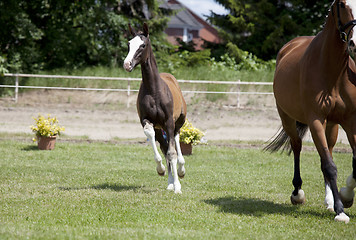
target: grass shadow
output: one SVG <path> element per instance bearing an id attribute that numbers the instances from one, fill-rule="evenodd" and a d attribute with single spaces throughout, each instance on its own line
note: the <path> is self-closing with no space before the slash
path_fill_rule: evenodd
<path id="1" fill-rule="evenodd" d="M 102 190 L 110 190 L 119 192 L 124 191 L 129 191 L 131 190 L 136 191 L 143 188 L 145 186 L 132 186 L 115 184 L 105 183 L 103 184 L 85 187 L 59 187 L 60 190 L 66 191 L 85 190 L 89 189 Z"/>
<path id="2" fill-rule="evenodd" d="M 320 212 L 309 209 L 302 210 L 300 205 L 284 204 L 278 204 L 271 201 L 264 200 L 251 198 L 247 198 L 241 197 L 237 198 L 232 196 L 225 197 L 220 197 L 222 198 L 204 200 L 205 203 L 212 205 L 218 206 L 220 211 L 224 213 L 228 213 L 245 215 L 257 217 L 261 217 L 267 214 L 291 215 L 296 217 L 305 214 L 322 218 L 329 218 L 333 213 L 328 212 L 325 208 L 325 212 Z"/>
<path id="3" fill-rule="evenodd" d="M 37 145 L 29 145 L 27 146 L 22 148 L 21 150 L 24 151 L 35 151 L 39 150 Z"/>
<path id="4" fill-rule="evenodd" d="M 137 191 L 135 190 L 141 189 L 144 187 L 142 186 L 131 186 L 115 184 L 105 183 L 104 184 L 92 186 L 89 188 L 94 189 L 104 190 L 109 189 L 115 191 L 128 191 L 132 190 Z"/>

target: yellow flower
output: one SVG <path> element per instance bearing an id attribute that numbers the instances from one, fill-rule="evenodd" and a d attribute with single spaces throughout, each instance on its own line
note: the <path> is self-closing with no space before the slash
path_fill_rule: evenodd
<path id="1" fill-rule="evenodd" d="M 39 114 L 37 118 L 32 118 L 35 120 L 35 124 L 36 125 L 30 126 L 31 130 L 35 133 L 37 137 L 40 136 L 47 136 L 45 137 L 60 135 L 60 133 L 64 131 L 65 129 L 64 127 L 60 127 L 58 124 L 58 121 L 56 117 L 51 118 L 50 114 L 47 115 L 47 117 L 46 119 L 43 115 Z"/>
<path id="2" fill-rule="evenodd" d="M 187 119 L 182 127 L 181 126 L 180 133 L 180 142 L 184 142 L 183 143 L 196 145 L 196 144 L 200 143 L 201 138 L 204 136 L 204 133 L 200 130 L 197 128 L 193 127 L 193 126 Z"/>

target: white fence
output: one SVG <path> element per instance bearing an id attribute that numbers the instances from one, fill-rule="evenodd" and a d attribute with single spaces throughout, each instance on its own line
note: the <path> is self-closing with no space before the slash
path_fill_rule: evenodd
<path id="1" fill-rule="evenodd" d="M 141 78 L 134 78 L 112 77 L 83 76 L 75 76 L 53 75 L 24 74 L 19 74 L 7 73 L 3 75 L 6 77 L 11 77 L 15 78 L 15 85 L 0 85 L 0 87 L 7 88 L 15 88 L 15 95 L 14 99 L 16 103 L 18 99 L 18 92 L 19 88 L 36 89 L 44 89 L 67 90 L 95 91 L 101 91 L 126 92 L 129 99 L 131 92 L 138 92 L 138 89 L 131 89 L 130 81 L 141 81 Z M 19 78 L 41 78 L 64 79 L 70 79 L 93 80 L 104 80 L 123 81 L 127 81 L 127 89 L 114 89 L 92 88 L 82 88 L 60 87 L 36 86 L 19 86 Z M 196 80 L 178 80 L 179 83 L 204 84 L 216 84 L 233 85 L 237 85 L 237 91 L 230 91 L 226 92 L 222 91 L 208 91 L 186 90 L 181 91 L 184 93 L 211 94 L 233 94 L 237 96 L 237 107 L 240 107 L 240 95 L 244 94 L 255 95 L 273 95 L 273 92 L 244 92 L 240 91 L 240 85 L 272 85 L 272 82 L 244 82 L 239 80 L 235 81 L 218 81 Z M 129 107 L 129 100 L 126 105 Z"/>

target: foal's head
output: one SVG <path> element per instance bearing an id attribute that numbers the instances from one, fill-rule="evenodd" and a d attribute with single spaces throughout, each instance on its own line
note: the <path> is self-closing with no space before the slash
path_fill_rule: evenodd
<path id="1" fill-rule="evenodd" d="M 355 60 L 356 52 L 356 28 L 354 31 L 354 27 L 356 24 L 356 0 L 335 0 L 333 4 L 333 12 L 335 17 L 336 15 L 336 27 L 337 25 L 340 33 L 340 36 L 342 41 L 347 42 L 348 46 L 348 50 L 351 57 Z"/>
<path id="2" fill-rule="evenodd" d="M 128 42 L 128 47 L 129 51 L 127 56 L 124 61 L 124 65 L 123 66 L 125 70 L 131 72 L 135 66 L 136 66 L 141 63 L 145 62 L 148 57 L 148 53 L 149 37 L 148 25 L 145 22 L 143 26 L 143 31 L 137 32 L 132 28 L 130 24 L 129 25 L 129 30 L 130 34 L 134 37 Z"/>

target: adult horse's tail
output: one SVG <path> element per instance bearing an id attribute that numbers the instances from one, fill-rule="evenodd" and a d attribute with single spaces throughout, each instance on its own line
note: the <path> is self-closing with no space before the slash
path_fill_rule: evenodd
<path id="1" fill-rule="evenodd" d="M 282 127 L 281 128 L 274 138 L 264 149 L 266 151 L 275 152 L 281 149 L 282 149 L 282 152 L 287 151 L 289 156 L 291 154 L 292 150 L 290 142 L 290 138 Z M 296 124 L 296 128 L 300 139 L 303 139 L 309 127 L 305 124 L 301 123 L 297 121 Z"/>

